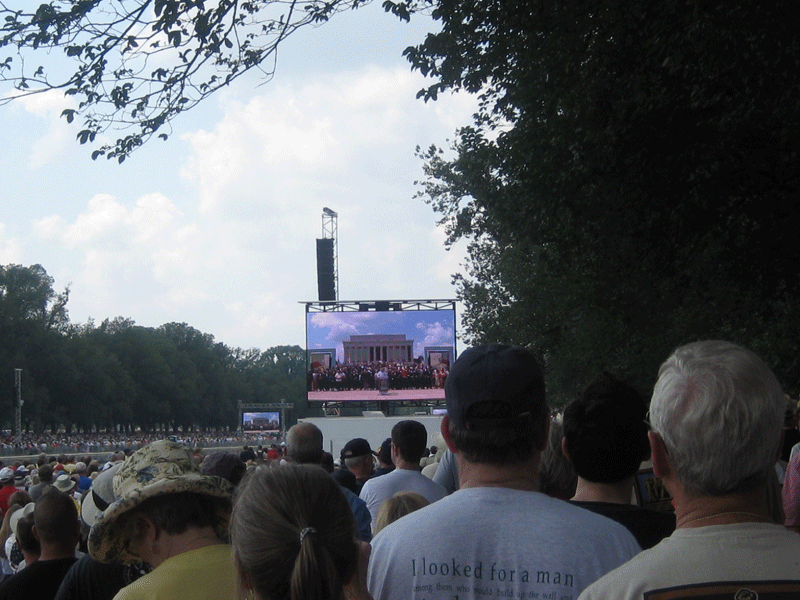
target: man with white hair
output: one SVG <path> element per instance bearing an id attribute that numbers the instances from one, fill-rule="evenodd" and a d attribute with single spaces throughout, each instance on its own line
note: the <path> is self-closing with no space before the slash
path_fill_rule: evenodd
<path id="1" fill-rule="evenodd" d="M 679 347 L 661 367 L 650 405 L 652 467 L 673 497 L 678 527 L 671 536 L 600 579 L 581 594 L 580 600 L 610 599 L 711 598 L 796 598 L 800 592 L 800 536 L 771 520 L 766 503 L 766 481 L 779 453 L 785 401 L 780 384 L 765 363 L 752 352 L 728 342 L 706 341 Z"/>

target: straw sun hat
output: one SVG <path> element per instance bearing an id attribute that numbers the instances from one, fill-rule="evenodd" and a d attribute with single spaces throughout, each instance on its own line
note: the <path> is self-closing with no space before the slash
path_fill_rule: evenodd
<path id="1" fill-rule="evenodd" d="M 184 492 L 189 492 L 216 497 L 231 499 L 232 485 L 222 478 L 203 474 L 199 469 L 189 449 L 182 445 L 168 440 L 160 440 L 141 448 L 123 462 L 113 478 L 113 491 L 116 498 L 103 512 L 91 527 L 88 544 L 91 557 L 103 562 L 136 562 L 142 560 L 130 551 L 125 527 L 117 527 L 119 517 L 138 506 L 145 500 L 159 496 Z M 230 513 L 230 504 L 217 510 L 214 528 L 221 539 L 227 538 Z"/>
<path id="2" fill-rule="evenodd" d="M 32 501 L 31 503 L 26 504 L 23 508 L 19 509 L 12 514 L 9 520 L 10 530 L 15 536 L 17 532 L 17 525 L 21 519 L 33 514 L 35 505 Z"/>

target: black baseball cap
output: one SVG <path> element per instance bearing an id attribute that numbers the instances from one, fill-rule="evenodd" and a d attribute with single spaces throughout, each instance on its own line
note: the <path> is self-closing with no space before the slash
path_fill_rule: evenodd
<path id="1" fill-rule="evenodd" d="M 354 458 L 371 454 L 375 454 L 371 449 L 369 443 L 364 438 L 355 438 L 346 443 L 341 452 L 341 459 L 350 458 Z"/>
<path id="2" fill-rule="evenodd" d="M 445 394 L 449 419 L 460 429 L 491 430 L 508 427 L 509 421 L 529 414 L 534 420 L 547 412 L 544 380 L 542 370 L 532 353 L 524 348 L 492 344 L 470 348 L 461 354 L 450 370 L 445 383 Z"/>

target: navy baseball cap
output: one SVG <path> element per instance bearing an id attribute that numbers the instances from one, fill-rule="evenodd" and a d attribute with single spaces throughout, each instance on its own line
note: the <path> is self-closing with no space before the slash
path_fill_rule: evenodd
<path id="1" fill-rule="evenodd" d="M 471 348 L 462 353 L 450 369 L 445 384 L 445 394 L 449 419 L 459 428 L 477 430 L 491 430 L 508 427 L 509 421 L 524 415 L 531 415 L 534 419 L 547 412 L 543 373 L 533 354 L 525 348 L 493 344 Z"/>

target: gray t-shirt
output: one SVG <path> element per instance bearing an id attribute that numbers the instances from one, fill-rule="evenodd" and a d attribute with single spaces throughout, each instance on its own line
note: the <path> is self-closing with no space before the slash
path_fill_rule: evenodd
<path id="1" fill-rule="evenodd" d="M 447 495 L 446 490 L 417 471 L 402 469 L 396 469 L 390 473 L 367 481 L 361 490 L 360 497 L 366 504 L 372 518 L 373 528 L 376 522 L 379 510 L 382 504 L 396 493 L 402 491 L 414 492 L 423 496 L 431 503 L 438 501 Z"/>
<path id="2" fill-rule="evenodd" d="M 640 547 L 627 529 L 614 521 L 536 492 L 484 487 L 462 489 L 429 506 L 405 516 L 380 532 L 373 540 L 368 576 L 368 587 L 375 600 L 457 600 L 546 599 L 575 600 L 585 587 L 640 552 Z"/>
<path id="3" fill-rule="evenodd" d="M 459 489 L 459 479 L 457 462 L 454 454 L 448 449 L 442 456 L 439 463 L 433 478 L 433 481 L 444 487 L 449 494 Z"/>

